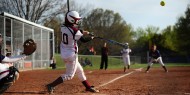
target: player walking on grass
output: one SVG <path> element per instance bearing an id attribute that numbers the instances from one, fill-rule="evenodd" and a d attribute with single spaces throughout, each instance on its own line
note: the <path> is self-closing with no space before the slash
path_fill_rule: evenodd
<path id="1" fill-rule="evenodd" d="M 156 62 L 160 63 L 165 71 L 165 72 L 169 72 L 168 71 L 165 66 L 162 60 L 161 54 L 160 53 L 158 49 L 157 51 L 157 46 L 155 45 L 153 45 L 150 52 L 149 51 L 150 60 L 148 64 L 148 66 L 146 72 L 147 74 L 149 71 L 151 65 L 152 67 L 152 64 Z"/>
<path id="2" fill-rule="evenodd" d="M 122 57 L 123 57 L 124 65 L 124 72 L 126 72 L 126 68 L 128 68 L 129 70 L 130 66 L 130 58 L 129 54 L 131 51 L 131 50 L 128 45 L 128 43 L 124 44 L 128 46 L 127 48 L 123 48 L 121 51 Z"/>
<path id="3" fill-rule="evenodd" d="M 12 84 L 13 86 L 13 84 L 19 77 L 19 73 L 18 69 L 13 66 L 13 62 L 16 62 L 24 59 L 27 57 L 24 55 L 17 56 L 11 57 L 7 57 L 3 55 L 0 53 L 0 95 L 4 93 Z M 0 51 L 1 49 L 1 45 L 3 41 L 2 36 L 0 33 Z"/>
<path id="4" fill-rule="evenodd" d="M 66 73 L 62 75 L 52 82 L 50 84 L 46 85 L 47 89 L 50 94 L 53 93 L 55 88 L 54 87 L 68 80 L 70 80 L 74 77 L 75 73 L 79 76 L 78 77 L 82 83 L 86 88 L 86 91 L 95 92 L 100 92 L 93 87 L 95 86 L 91 86 L 88 82 L 83 70 L 83 69 L 78 60 L 78 50 L 77 41 L 79 40 L 83 42 L 85 42 L 89 41 L 93 39 L 93 37 L 87 38 L 82 37 L 83 35 L 88 34 L 90 35 L 91 34 L 87 31 L 79 30 L 78 27 L 79 21 L 81 18 L 79 15 L 79 13 L 75 11 L 70 11 L 66 14 L 65 19 L 65 23 L 62 27 L 61 25 L 62 39 L 62 41 L 60 45 L 61 52 L 61 56 L 66 65 Z"/>

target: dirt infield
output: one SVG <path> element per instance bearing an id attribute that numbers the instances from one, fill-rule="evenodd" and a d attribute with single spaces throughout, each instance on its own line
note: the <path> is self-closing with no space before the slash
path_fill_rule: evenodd
<path id="1" fill-rule="evenodd" d="M 85 72 L 89 82 L 95 86 L 100 90 L 100 93 L 93 93 L 83 91 L 85 90 L 85 89 L 82 84 L 78 79 L 76 75 L 72 80 L 71 80 L 64 83 L 56 87 L 56 91 L 54 95 L 73 95 L 71 94 L 80 95 L 190 95 L 190 67 L 176 67 L 168 68 L 170 72 L 166 73 L 165 73 L 163 69 L 161 67 L 159 68 L 151 68 L 149 73 L 144 73 L 145 69 L 137 69 L 139 70 L 132 69 L 127 71 L 129 72 L 125 73 L 124 73 L 122 69 L 118 70 L 97 70 L 89 71 L 85 70 Z M 19 80 L 4 93 L 4 95 L 37 95 L 44 94 L 44 95 L 48 94 L 45 88 L 46 84 L 52 81 L 63 73 L 64 73 L 65 70 L 37 70 L 33 71 L 27 71 L 21 72 Z"/>

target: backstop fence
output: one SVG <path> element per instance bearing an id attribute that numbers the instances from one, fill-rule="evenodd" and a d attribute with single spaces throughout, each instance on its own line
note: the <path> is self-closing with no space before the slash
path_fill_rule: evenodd
<path id="1" fill-rule="evenodd" d="M 7 56 L 12 56 L 19 55 L 22 53 L 23 49 L 23 44 L 25 40 L 29 39 L 33 39 L 37 44 L 37 50 L 32 55 L 28 56 L 25 60 L 18 62 L 14 65 L 18 68 L 21 69 L 32 69 L 43 68 L 47 68 L 48 65 L 50 61 L 50 56 L 51 58 L 54 54 L 54 30 L 37 24 L 18 17 L 4 12 L 0 16 L 0 33 L 2 34 L 3 38 L 3 44 L 1 47 L 1 53 Z"/>

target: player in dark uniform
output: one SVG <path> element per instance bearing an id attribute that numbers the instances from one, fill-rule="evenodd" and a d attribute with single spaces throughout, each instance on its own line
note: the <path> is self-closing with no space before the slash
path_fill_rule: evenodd
<path id="1" fill-rule="evenodd" d="M 108 65 L 108 50 L 107 43 L 104 43 L 104 45 L 101 49 L 101 60 L 100 69 L 103 69 L 105 63 L 105 71 L 107 69 Z"/>
<path id="2" fill-rule="evenodd" d="M 169 72 L 168 71 L 165 66 L 162 60 L 161 53 L 160 55 L 159 49 L 158 51 L 156 45 L 153 45 L 150 52 L 149 53 L 150 60 L 148 64 L 148 66 L 146 72 L 148 72 L 150 68 L 151 65 L 152 67 L 152 64 L 156 62 L 160 63 L 165 71 L 165 72 Z"/>
<path id="3" fill-rule="evenodd" d="M 4 93 L 18 78 L 19 77 L 19 73 L 18 69 L 17 69 L 13 66 L 13 62 L 17 62 L 17 61 L 25 59 L 27 57 L 24 55 L 17 56 L 11 57 L 7 57 L 3 55 L 0 53 L 0 95 Z M 3 41 L 1 34 L 0 35 L 0 48 L 1 50 L 1 45 Z"/>

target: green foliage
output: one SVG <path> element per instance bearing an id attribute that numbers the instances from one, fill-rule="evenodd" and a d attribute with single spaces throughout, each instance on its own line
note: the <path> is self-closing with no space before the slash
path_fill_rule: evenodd
<path id="1" fill-rule="evenodd" d="M 97 36 L 103 37 L 109 39 L 115 40 L 119 42 L 125 43 L 128 42 L 130 43 L 132 40 L 132 29 L 131 25 L 126 24 L 126 23 L 123 19 L 118 13 L 114 13 L 113 11 L 109 10 L 98 9 L 94 9 L 88 16 L 83 19 L 83 26 L 84 30 L 92 31 Z M 104 41 L 97 39 L 96 39 L 91 42 L 84 45 L 81 45 L 80 49 L 81 53 L 86 50 L 87 50 L 88 47 L 85 46 L 94 46 L 95 50 L 96 50 L 97 54 L 100 54 L 101 47 L 103 46 Z M 110 51 L 109 54 L 112 55 L 118 55 L 119 52 L 121 48 L 117 46 L 113 45 L 109 44 L 111 45 L 108 45 Z"/>
<path id="2" fill-rule="evenodd" d="M 158 44 L 160 41 L 160 35 L 156 33 L 160 30 L 159 29 L 158 27 L 150 26 L 149 26 L 145 29 L 139 28 L 135 31 L 135 35 L 136 39 L 135 44 L 132 48 L 134 54 L 140 56 L 146 56 L 147 54 L 146 50 L 147 51 L 148 51 L 152 44 Z"/>
<path id="3" fill-rule="evenodd" d="M 165 49 L 166 48 L 169 49 L 173 51 L 177 51 L 176 44 L 177 46 L 176 42 L 177 40 L 176 36 L 176 32 L 171 28 L 173 27 L 169 26 L 167 28 L 163 30 L 162 34 L 162 38 L 161 43 Z"/>
<path id="4" fill-rule="evenodd" d="M 190 37 L 189 39 L 190 31 L 190 6 L 189 4 L 185 13 L 185 16 L 181 16 L 178 20 L 178 21 L 175 26 L 176 35 L 177 39 L 177 47 L 178 51 L 184 55 L 190 55 L 190 48 L 189 50 L 190 46 Z"/>

